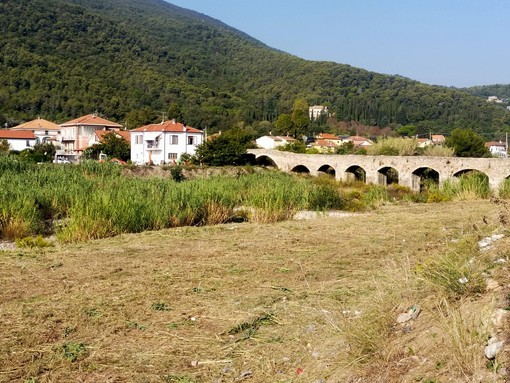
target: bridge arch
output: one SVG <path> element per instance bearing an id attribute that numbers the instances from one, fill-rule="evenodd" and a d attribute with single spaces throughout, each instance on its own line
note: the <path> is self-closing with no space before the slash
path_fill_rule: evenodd
<path id="1" fill-rule="evenodd" d="M 298 166 L 294 166 L 291 170 L 291 172 L 303 174 L 310 174 L 310 171 L 306 166 L 302 165 L 296 165 Z"/>
<path id="2" fill-rule="evenodd" d="M 460 170 L 459 170 L 453 173 L 453 177 L 459 178 L 463 176 L 467 176 L 479 174 L 483 174 L 483 175 L 488 177 L 486 174 L 479 170 L 474 168 L 468 168 Z"/>
<path id="3" fill-rule="evenodd" d="M 350 181 L 359 181 L 365 183 L 366 183 L 366 170 L 362 167 L 358 165 L 352 165 L 347 168 L 344 173 L 344 179 L 349 182 Z"/>
<path id="4" fill-rule="evenodd" d="M 415 191 L 422 191 L 433 185 L 438 186 L 439 184 L 440 176 L 439 172 L 432 168 L 428 167 L 420 167 L 412 172 L 412 185 L 411 189 Z"/>
<path id="5" fill-rule="evenodd" d="M 337 176 L 336 175 L 336 172 L 334 168 L 330 165 L 326 164 L 319 167 L 318 172 L 321 173 L 329 175 L 333 177 Z"/>
<path id="6" fill-rule="evenodd" d="M 278 166 L 274 160 L 270 157 L 266 155 L 261 155 L 261 156 L 255 158 L 255 164 L 259 166 L 272 167 L 278 168 Z"/>
<path id="7" fill-rule="evenodd" d="M 393 184 L 398 184 L 399 182 L 399 174 L 398 172 L 395 168 L 388 166 L 384 167 L 383 167 L 378 170 L 378 182 L 380 185 L 387 186 Z"/>

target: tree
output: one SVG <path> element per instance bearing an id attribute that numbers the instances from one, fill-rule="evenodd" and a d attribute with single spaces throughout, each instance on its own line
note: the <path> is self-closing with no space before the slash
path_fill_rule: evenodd
<path id="1" fill-rule="evenodd" d="M 10 150 L 10 146 L 7 140 L 3 139 L 5 140 L 0 140 L 0 155 L 4 155 L 8 154 L 9 150 Z"/>
<path id="2" fill-rule="evenodd" d="M 212 166 L 245 165 L 249 162 L 247 155 L 247 148 L 252 144 L 248 137 L 243 137 L 241 132 L 238 130 L 232 131 L 234 132 L 228 131 L 210 141 L 205 142 L 197 147 L 193 162 L 196 162 Z"/>
<path id="3" fill-rule="evenodd" d="M 291 116 L 292 124 L 293 124 L 292 135 L 295 139 L 299 137 L 306 134 L 305 128 L 310 124 L 309 117 L 309 108 L 307 102 L 303 99 L 297 99 L 294 103 Z"/>
<path id="4" fill-rule="evenodd" d="M 275 122 L 275 126 L 278 130 L 274 133 L 285 135 L 289 135 L 293 129 L 293 125 L 291 117 L 289 114 L 280 114 L 278 117 L 277 121 Z"/>
<path id="5" fill-rule="evenodd" d="M 410 137 L 414 137 L 416 134 L 416 126 L 414 125 L 404 125 L 397 129 L 396 132 L 398 134 L 401 136 Z"/>
<path id="6" fill-rule="evenodd" d="M 490 151 L 485 146 L 484 138 L 469 129 L 460 129 L 458 128 L 453 130 L 450 136 L 446 138 L 445 144 L 446 146 L 454 149 L 455 156 L 460 157 L 491 157 Z"/>
<path id="7" fill-rule="evenodd" d="M 126 161 L 130 159 L 130 143 L 123 138 L 119 136 L 113 132 L 109 132 L 103 136 L 102 142 L 93 145 L 85 150 L 84 155 L 86 158 L 98 160 L 101 153 L 102 153 L 108 156 L 108 158 L 116 158 L 121 160 Z"/>
<path id="8" fill-rule="evenodd" d="M 300 153 L 302 154 L 307 152 L 307 148 L 304 142 L 300 140 L 295 140 L 295 141 L 287 143 L 287 144 L 283 146 L 279 146 L 277 149 L 281 151 L 286 151 L 296 153 Z"/>

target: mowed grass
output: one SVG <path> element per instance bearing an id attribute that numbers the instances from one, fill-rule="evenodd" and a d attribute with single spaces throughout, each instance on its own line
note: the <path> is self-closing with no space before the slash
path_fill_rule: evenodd
<path id="1" fill-rule="evenodd" d="M 477 284 L 489 274 L 505 287 L 510 282 L 504 264 L 494 263 L 494 259 L 509 258 L 510 239 L 503 238 L 487 252 L 476 251 L 476 240 L 488 234 L 506 231 L 502 217 L 506 208 L 483 200 L 440 204 L 385 206 L 373 212 L 345 217 L 271 223 L 245 223 L 198 227 L 183 227 L 39 249 L 0 251 L 0 382 L 257 382 L 481 382 L 504 381 L 500 368 L 507 362 L 503 354 L 488 369 L 483 351 L 491 331 L 489 317 L 506 291 L 487 292 Z M 453 290 L 428 276 L 442 259 L 452 255 L 469 257 L 468 277 L 477 282 L 471 290 Z M 414 304 L 423 308 L 419 318 L 400 326 L 395 318 Z"/>

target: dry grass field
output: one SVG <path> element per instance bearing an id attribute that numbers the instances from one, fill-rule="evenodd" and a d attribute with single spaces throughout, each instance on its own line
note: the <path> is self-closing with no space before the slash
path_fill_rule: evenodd
<path id="1" fill-rule="evenodd" d="M 330 382 L 505 382 L 510 367 L 505 349 L 493 360 L 486 359 L 483 352 L 492 334 L 506 340 L 508 325 L 505 314 L 495 319 L 494 312 L 506 313 L 510 293 L 508 207 L 485 200 L 436 204 L 382 206 L 378 211 L 356 215 L 266 224 L 243 223 L 203 227 L 185 227 L 52 247 L 0 251 L 0 382 L 305 382 L 309 383 Z M 422 311 L 417 318 L 398 324 L 397 317 L 418 304 Z M 493 233 L 506 235 L 480 252 L 477 241 Z"/>

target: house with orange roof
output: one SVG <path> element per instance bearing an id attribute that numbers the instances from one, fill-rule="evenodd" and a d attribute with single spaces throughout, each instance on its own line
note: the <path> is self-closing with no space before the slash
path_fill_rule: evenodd
<path id="1" fill-rule="evenodd" d="M 323 140 L 331 142 L 337 145 L 337 146 L 342 144 L 343 142 L 341 138 L 337 135 L 329 133 L 320 133 L 316 136 L 316 140 Z"/>
<path id="2" fill-rule="evenodd" d="M 175 121 L 174 119 L 156 124 L 151 124 L 134 129 L 130 131 L 131 147 L 131 162 L 138 164 L 154 164 L 158 165 L 177 162 L 183 154 L 195 155 L 196 147 L 204 142 L 204 133 L 200 130 Z"/>
<path id="3" fill-rule="evenodd" d="M 431 135 L 431 139 L 433 144 L 439 145 L 444 144 L 445 140 L 446 140 L 444 135 L 443 135 L 437 134 L 439 135 Z"/>
<path id="4" fill-rule="evenodd" d="M 334 153 L 336 149 L 341 145 L 336 142 L 336 141 L 325 139 L 316 139 L 316 141 L 312 143 L 311 142 L 311 147 L 318 150 L 319 152 L 324 153 Z"/>
<path id="5" fill-rule="evenodd" d="M 95 113 L 80 117 L 76 119 L 60 124 L 61 130 L 61 142 L 65 153 L 81 155 L 85 149 L 87 149 L 94 140 L 94 138 L 96 131 L 120 131 L 122 125 L 112 122 L 100 117 Z"/>
<path id="6" fill-rule="evenodd" d="M 0 130 L 0 142 L 5 140 L 8 144 L 10 150 L 20 151 L 31 148 L 39 141 L 33 132 L 29 130 Z"/>
<path id="7" fill-rule="evenodd" d="M 29 121 L 14 127 L 9 128 L 9 130 L 18 131 L 29 131 L 33 132 L 36 137 L 39 143 L 43 143 L 50 142 L 55 144 L 59 144 L 58 140 L 61 131 L 61 127 L 57 124 L 39 117 L 35 120 Z"/>
<path id="8" fill-rule="evenodd" d="M 359 147 L 364 148 L 372 145 L 373 143 L 371 140 L 364 137 L 358 136 L 350 136 L 348 139 L 348 141 L 353 143 L 354 145 L 354 147 Z"/>

